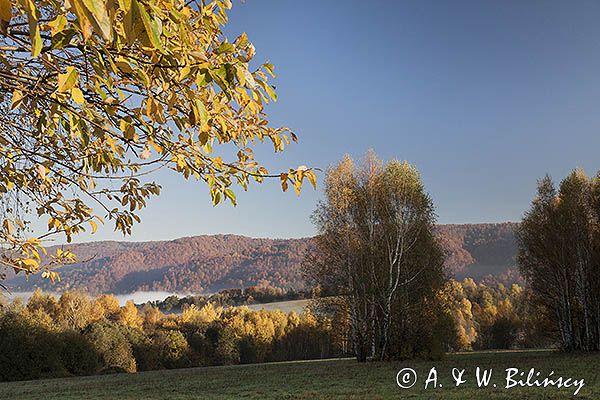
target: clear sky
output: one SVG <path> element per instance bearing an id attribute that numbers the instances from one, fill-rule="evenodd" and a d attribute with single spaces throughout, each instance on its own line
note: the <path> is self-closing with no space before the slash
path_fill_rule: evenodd
<path id="1" fill-rule="evenodd" d="M 420 169 L 426 186 L 436 205 L 440 223 L 462 223 L 515 221 L 520 218 L 534 196 L 536 180 L 548 172 L 557 180 L 576 167 L 583 167 L 590 175 L 600 168 L 600 2 L 584 1 L 354 1 L 247 0 L 244 4 L 235 0 L 228 30 L 231 40 L 244 30 L 257 48 L 257 60 L 275 63 L 279 101 L 267 109 L 273 125 L 287 125 L 297 132 L 301 141 L 276 156 L 268 144 L 258 150 L 257 155 L 273 172 L 302 164 L 324 168 L 340 159 L 346 152 L 358 158 L 371 146 L 384 159 L 396 158 L 412 162 Z M 302 237 L 315 233 L 308 217 L 322 193 L 306 186 L 300 198 L 291 193 L 281 194 L 278 181 L 250 187 L 249 193 L 238 193 L 238 208 L 227 204 L 212 208 L 206 187 L 165 172 L 156 177 L 163 183 L 163 194 L 142 213 L 143 221 L 128 240 L 154 240 L 213 233 L 232 233 L 263 237 Z M 123 239 L 107 225 L 91 239 Z"/>

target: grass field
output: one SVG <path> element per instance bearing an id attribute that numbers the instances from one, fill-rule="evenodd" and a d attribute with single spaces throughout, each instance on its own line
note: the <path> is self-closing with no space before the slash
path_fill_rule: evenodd
<path id="1" fill-rule="evenodd" d="M 600 399 L 600 354 L 568 355 L 545 351 L 533 352 L 487 352 L 450 355 L 443 362 L 420 361 L 359 364 L 352 360 L 330 360 L 176 370 L 21 382 L 0 383 L 0 399 L 18 400 L 23 399 L 63 400 L 78 399 L 92 400 L 99 399 L 170 399 L 179 400 L 202 399 L 381 399 L 442 399 L 447 400 L 492 399 L 573 399 L 574 388 L 517 388 L 505 389 L 505 369 L 511 367 L 519 368 L 527 373 L 531 367 L 539 371 L 543 379 L 553 369 L 557 376 L 585 379 L 585 385 L 576 398 L 583 399 Z M 396 373 L 405 366 L 415 369 L 419 377 L 416 385 L 409 389 L 400 389 L 396 383 Z M 479 389 L 474 381 L 474 371 L 477 366 L 493 369 L 490 387 Z M 438 372 L 438 383 L 443 387 L 423 389 L 427 374 L 434 365 Z M 453 385 L 451 371 L 453 367 L 467 369 L 463 377 L 468 381 L 457 388 Z M 491 386 L 497 382 L 497 389 Z"/>
<path id="2" fill-rule="evenodd" d="M 278 302 L 257 304 L 254 304 L 247 306 L 251 309 L 259 311 L 259 310 L 264 309 L 268 311 L 281 311 L 285 313 L 288 313 L 293 311 L 299 314 L 302 313 L 307 306 L 310 300 L 303 299 L 301 300 L 294 300 Z"/>

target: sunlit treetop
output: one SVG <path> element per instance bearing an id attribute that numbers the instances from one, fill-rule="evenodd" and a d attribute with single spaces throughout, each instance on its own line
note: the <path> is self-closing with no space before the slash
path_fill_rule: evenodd
<path id="1" fill-rule="evenodd" d="M 53 234 L 64 234 L 69 242 L 75 234 L 87 229 L 96 230 L 98 222 L 111 221 L 116 230 L 128 234 L 139 218 L 136 214 L 151 196 L 160 194 L 160 186 L 151 180 L 152 172 L 162 168 L 169 168 L 188 178 L 206 183 L 214 205 L 226 200 L 235 204 L 236 200 L 232 187 L 236 184 L 246 190 L 250 181 L 262 182 L 266 178 L 277 178 L 285 191 L 290 184 L 298 194 L 305 177 L 315 186 L 316 177 L 312 170 L 303 166 L 273 175 L 253 157 L 252 146 L 269 141 L 277 153 L 297 137 L 287 128 L 270 126 L 264 111 L 265 104 L 276 99 L 274 88 L 266 81 L 274 75 L 274 66 L 266 62 L 254 70 L 250 65 L 256 51 L 245 33 L 231 41 L 222 33 L 231 1 L 131 0 L 0 0 L 0 179 L 2 264 L 28 274 L 42 271 L 51 279 L 58 278 L 51 266 L 74 260 L 69 251 L 41 257 L 43 238 Z M 48 220 L 48 232 L 31 236 L 25 216 L 32 213 Z M 235 154 L 229 159 L 222 154 Z"/>

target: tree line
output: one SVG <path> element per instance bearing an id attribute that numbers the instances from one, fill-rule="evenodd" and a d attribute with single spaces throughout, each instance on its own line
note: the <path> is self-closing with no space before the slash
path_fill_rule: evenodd
<path id="1" fill-rule="evenodd" d="M 450 350 L 457 351 L 462 351 L 496 349 L 513 349 L 546 348 L 558 347 L 560 343 L 552 333 L 552 323 L 539 312 L 539 308 L 533 300 L 533 295 L 530 289 L 514 283 L 508 287 L 502 284 L 488 285 L 481 283 L 476 283 L 472 278 L 466 278 L 462 281 L 450 280 L 444 290 L 444 299 L 450 304 L 451 312 L 456 324 L 456 341 L 450 344 Z"/>
<path id="2" fill-rule="evenodd" d="M 105 295 L 93 299 L 80 292 L 65 292 L 59 299 L 37 290 L 26 304 L 18 299 L 3 306 L 0 312 L 0 380 L 16 380 L 116 372 L 132 372 L 160 369 L 335 357 L 342 355 L 342 350 L 337 344 L 331 320 L 316 315 L 308 311 L 302 313 L 273 311 L 254 311 L 244 307 L 219 307 L 208 301 L 202 308 L 192 305 L 185 307 L 182 313 L 165 315 L 158 308 L 148 304 L 138 307 L 130 300 L 121 308 L 115 296 Z"/>
<path id="3" fill-rule="evenodd" d="M 578 169 L 563 180 L 557 191 L 549 177 L 540 181 L 537 195 L 517 230 L 519 253 L 516 261 L 527 286 L 525 292 L 518 286 L 500 290 L 502 301 L 494 301 L 495 292 L 479 288 L 471 282 L 458 286 L 450 281 L 444 268 L 445 254 L 434 232 L 436 217 L 433 202 L 425 190 L 417 169 L 408 163 L 395 160 L 384 163 L 371 150 L 359 164 L 348 156 L 328 170 L 324 183 L 324 200 L 319 203 L 312 217 L 319 235 L 315 238 L 317 251 L 309 257 L 304 269 L 306 279 L 325 295 L 320 301 L 322 308 L 346 310 L 351 348 L 359 361 L 399 359 L 425 355 L 430 357 L 449 349 L 532 347 L 543 344 L 556 345 L 565 350 L 600 350 L 600 174 L 591 179 Z"/>
<path id="4" fill-rule="evenodd" d="M 135 306 L 131 300 L 121 307 L 116 297 L 106 294 L 93 299 L 81 292 L 69 291 L 57 298 L 38 289 L 25 304 L 19 299 L 0 307 L 0 380 L 16 380 L 118 372 L 131 372 L 174 368 L 354 356 L 350 310 L 343 298 L 333 296 L 311 303 L 303 313 L 284 313 L 280 311 L 253 311 L 244 306 L 219 305 L 228 291 L 201 303 L 190 302 L 201 297 L 182 298 L 181 312 L 177 314 L 164 314 L 159 307 L 150 303 Z M 446 352 L 491 349 L 510 349 L 555 346 L 551 326 L 537 310 L 530 290 L 515 284 L 508 288 L 503 285 L 487 286 L 468 278 L 460 282 L 451 279 L 439 293 L 439 302 L 445 304 L 444 319 L 424 329 L 425 324 L 414 328 L 419 337 L 406 335 L 407 342 L 398 357 L 442 358 Z"/>
<path id="5" fill-rule="evenodd" d="M 153 301 L 147 302 L 148 305 L 153 306 L 164 312 L 182 312 L 185 308 L 193 305 L 200 308 L 210 302 L 214 305 L 223 307 L 232 306 L 238 306 L 296 300 L 309 299 L 312 295 L 311 291 L 296 290 L 293 288 L 286 289 L 273 286 L 263 279 L 256 285 L 251 286 L 244 289 L 236 288 L 222 290 L 217 293 L 210 295 L 190 295 L 181 297 L 177 295 L 171 295 L 162 300 Z"/>

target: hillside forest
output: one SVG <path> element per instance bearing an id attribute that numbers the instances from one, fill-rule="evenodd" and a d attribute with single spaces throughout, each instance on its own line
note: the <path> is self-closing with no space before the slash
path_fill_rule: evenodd
<path id="1" fill-rule="evenodd" d="M 270 285 L 285 290 L 308 290 L 302 271 L 302 264 L 306 253 L 315 250 L 314 239 L 268 239 L 252 238 L 236 235 L 206 235 L 178 239 L 171 241 L 139 242 L 99 242 L 75 244 L 61 247 L 77 254 L 77 262 L 58 269 L 62 280 L 53 283 L 36 275 L 26 278 L 22 273 L 16 276 L 9 271 L 5 283 L 12 291 L 33 291 L 37 286 L 47 291 L 82 290 L 92 295 L 108 293 L 118 294 L 139 291 L 162 291 L 178 293 L 208 294 L 231 288 L 247 288 L 265 281 Z M 489 224 L 436 225 L 436 234 L 446 255 L 445 263 L 448 273 L 458 279 L 469 277 L 488 283 L 522 284 L 516 265 L 517 245 L 514 232 L 517 224 L 513 223 Z M 52 246 L 47 252 L 52 253 L 57 249 Z"/>

